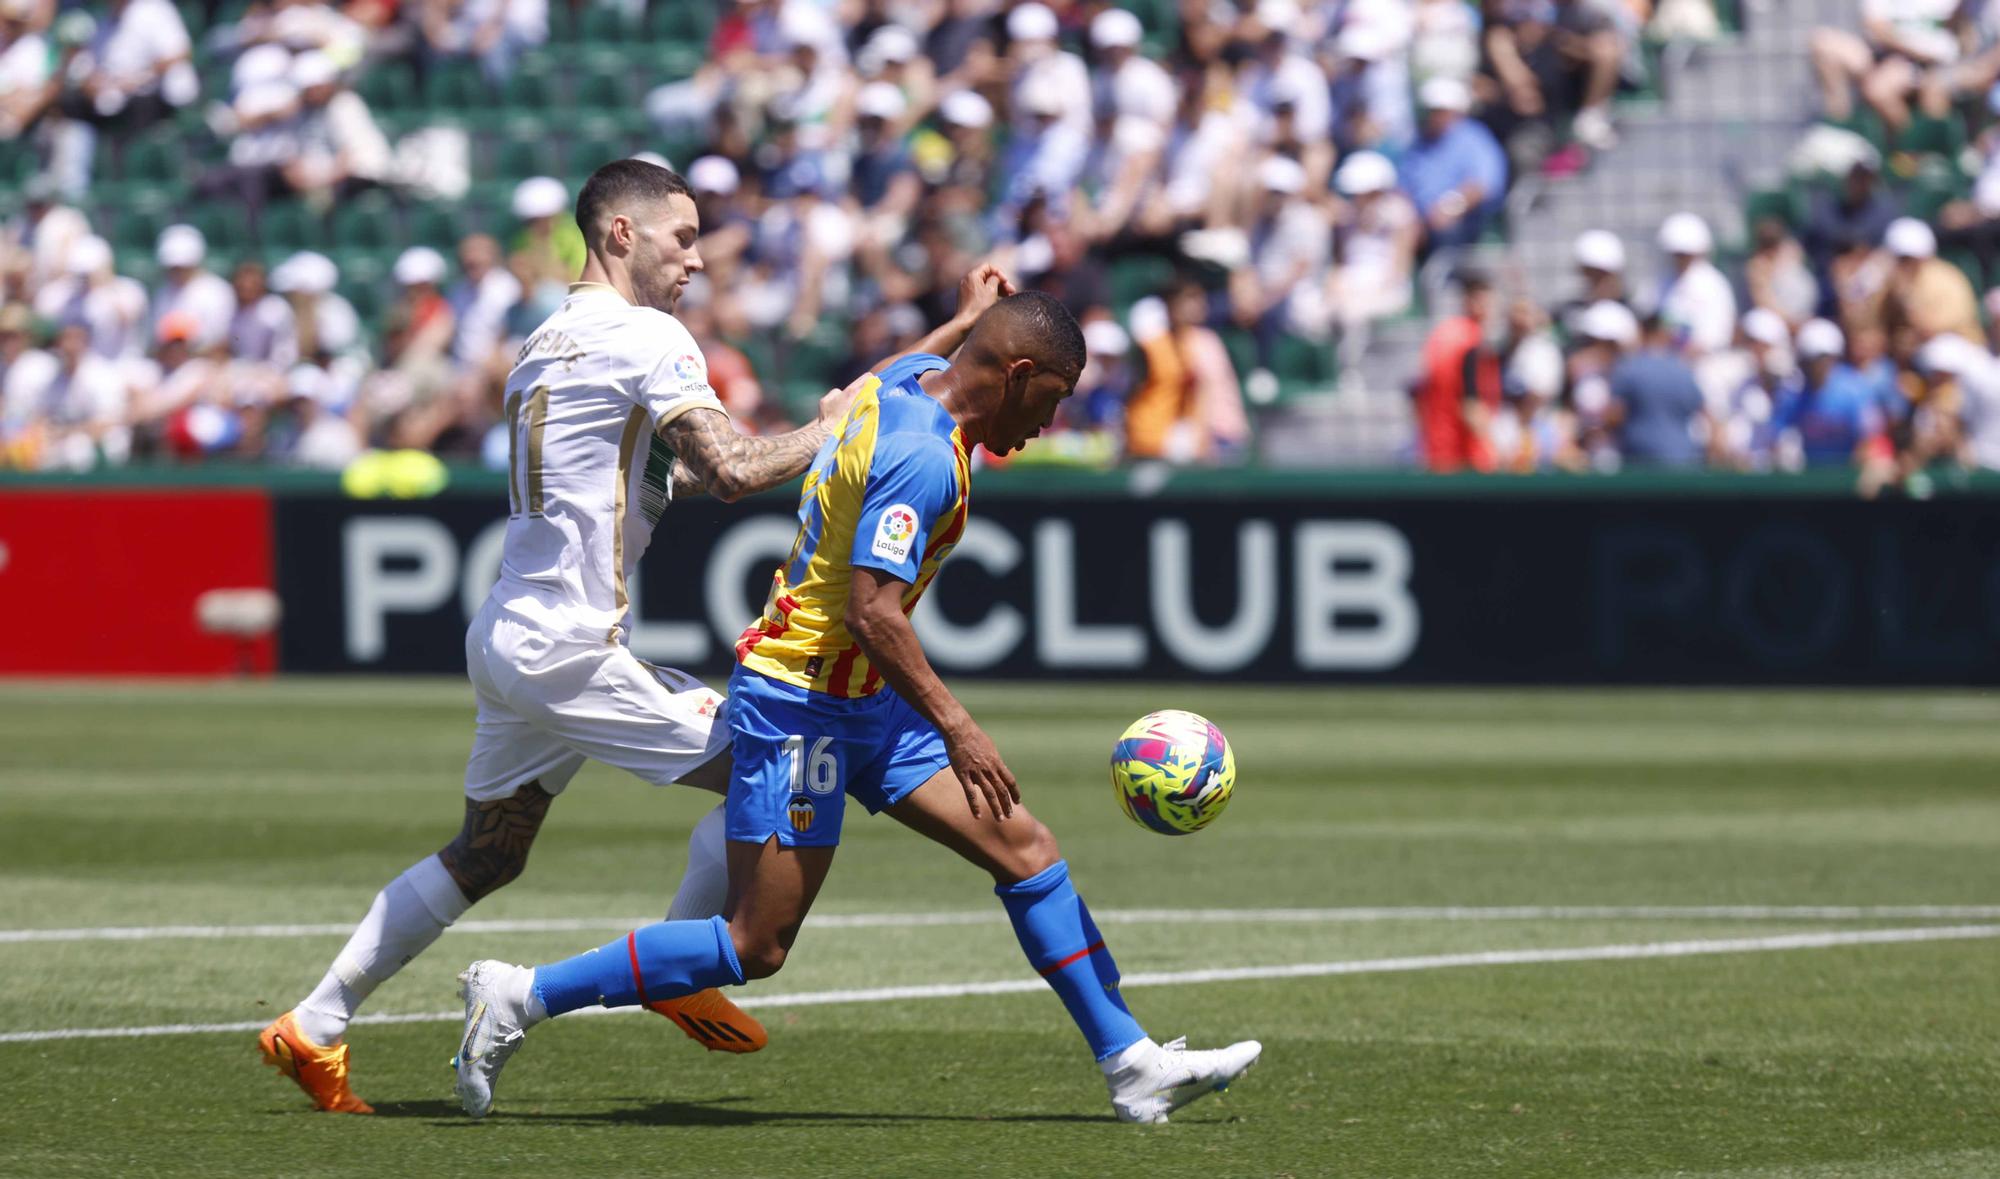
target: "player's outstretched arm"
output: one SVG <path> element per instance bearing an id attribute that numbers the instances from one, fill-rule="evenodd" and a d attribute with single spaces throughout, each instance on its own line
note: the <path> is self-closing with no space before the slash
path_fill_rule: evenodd
<path id="1" fill-rule="evenodd" d="M 845 623 L 866 657 L 888 685 L 939 730 L 974 817 L 982 813 L 981 799 L 996 816 L 1009 817 L 1020 797 L 1017 785 L 994 744 L 932 669 L 910 621 L 901 608 L 908 585 L 890 574 L 867 566 L 854 566 Z"/>
<path id="2" fill-rule="evenodd" d="M 676 417 L 661 429 L 661 436 L 674 451 L 672 494 L 677 499 L 705 492 L 728 502 L 778 486 L 804 473 L 821 446 L 839 426 L 865 378 L 866 374 L 843 389 L 830 391 L 820 399 L 818 417 L 812 423 L 785 434 L 765 437 L 741 435 L 731 426 L 726 415 L 709 409 L 693 409 Z"/>
<path id="3" fill-rule="evenodd" d="M 884 359 L 876 364 L 875 371 L 880 371 L 900 356 L 915 353 L 926 353 L 949 358 L 963 343 L 980 316 L 999 300 L 1015 293 L 1015 286 L 1000 269 L 991 263 L 982 263 L 962 278 L 959 284 L 958 308 L 954 316 L 921 339 L 906 352 Z"/>

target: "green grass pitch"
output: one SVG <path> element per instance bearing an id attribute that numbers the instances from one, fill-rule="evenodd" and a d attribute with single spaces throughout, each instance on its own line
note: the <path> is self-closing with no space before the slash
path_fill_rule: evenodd
<path id="1" fill-rule="evenodd" d="M 650 1014 L 564 1019 L 534 1033 L 503 1079 L 496 1116 L 474 1125 L 456 1112 L 447 1065 L 458 1029 L 445 1019 L 356 1026 L 354 1085 L 381 1117 L 321 1116 L 257 1060 L 250 1031 L 198 1031 L 119 1038 L 23 1039 L 62 1029 L 262 1023 L 291 1005 L 318 976 L 343 936 L 309 931 L 194 938 L 158 927 L 351 924 L 386 879 L 451 836 L 470 725 L 469 690 L 446 680 L 297 680 L 229 685 L 3 685 L 0 703 L 0 1176 L 427 1175 L 1669 1177 L 1808 1179 L 2000 1175 L 2000 793 L 2000 698 L 1926 693 L 1783 693 L 1336 691 L 1177 686 L 972 686 L 964 691 L 1062 844 L 1128 975 L 1165 976 L 1127 995 L 1156 1038 L 1263 1039 L 1265 1060 L 1233 1089 L 1156 1128 L 1117 1125 L 1081 1041 L 1047 991 L 765 1006 L 772 1047 L 749 1059 L 708 1055 Z M 458 928 L 374 996 L 374 1015 L 450 1012 L 453 973 L 476 956 L 540 961 L 604 942 L 664 907 L 706 797 L 588 768 L 555 807 L 525 878 L 467 915 L 501 929 Z M 901 828 L 856 812 L 817 914 L 870 918 L 808 926 L 785 972 L 746 991 L 767 1000 L 840 990 L 1021 980 L 1027 973 L 984 878 Z M 1223 725 L 1241 765 L 1236 801 L 1214 828 L 1182 840 L 1145 833 L 1117 812 L 1103 767 L 1112 739 L 1134 716 L 1159 707 L 1192 707 Z M 1345 963 L 1356 972 L 1201 983 L 1172 980 L 1189 971 Z M 1646 946 L 1647 957 L 1506 963 L 1507 953 Z M 1844 934 L 1953 926 L 1953 940 L 1824 945 Z M 1214 909 L 1311 910 L 1238 921 L 1200 920 Z M 131 935 L 25 938 L 18 931 L 115 928 Z M 1926 916 L 1868 911 L 1883 906 L 1960 906 Z M 964 914 L 953 924 L 913 926 L 908 914 Z"/>

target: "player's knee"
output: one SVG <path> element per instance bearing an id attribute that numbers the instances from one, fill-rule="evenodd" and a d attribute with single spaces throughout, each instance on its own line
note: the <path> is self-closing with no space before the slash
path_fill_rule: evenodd
<path id="1" fill-rule="evenodd" d="M 783 967 L 789 949 L 777 938 L 732 928 L 731 934 L 738 961 L 747 981 L 772 977 Z"/>
<path id="2" fill-rule="evenodd" d="M 1002 868 L 1010 880 L 1002 882 L 1009 883 L 1027 879 L 1054 865 L 1062 856 L 1054 835 L 1044 824 L 1031 816 L 1009 839 Z"/>
<path id="3" fill-rule="evenodd" d="M 475 902 L 516 880 L 525 870 L 529 848 L 525 846 L 514 849 L 472 848 L 461 838 L 453 841 L 438 852 L 439 860 L 468 902 Z"/>

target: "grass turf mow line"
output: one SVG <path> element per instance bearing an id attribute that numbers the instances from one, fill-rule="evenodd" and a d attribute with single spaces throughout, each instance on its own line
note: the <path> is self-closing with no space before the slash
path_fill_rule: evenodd
<path id="1" fill-rule="evenodd" d="M 1100 924 L 1364 923 L 1402 921 L 1665 920 L 1980 920 L 2000 918 L 2000 905 L 1767 906 L 1397 906 L 1278 909 L 1127 909 L 1092 914 Z M 51 942 L 337 936 L 352 933 L 353 923 L 127 926 L 0 930 L 0 944 Z M 807 918 L 807 926 L 817 929 L 860 929 L 1005 924 L 1004 913 L 983 910 L 935 913 L 834 914 Z M 651 923 L 656 917 L 570 918 L 460 921 L 447 929 L 447 933 L 533 933 L 628 929 Z"/>
<path id="2" fill-rule="evenodd" d="M 2000 924 L 1773 935 L 1757 938 L 1692 940 L 1529 950 L 1494 950 L 1435 955 L 1172 972 L 1137 972 L 1124 976 L 1120 986 L 1128 988 L 1402 972 L 1488 966 L 1617 961 L 1943 941 L 2000 938 Z M 852 1003 L 876 1003 L 1040 992 L 1045 984 L 1041 979 L 1009 979 L 993 981 L 825 991 L 742 997 L 738 1001 L 744 1008 L 773 1008 Z M 255 1031 L 264 1026 L 261 1021 L 208 1024 L 157 1025 L 146 1027 L 69 1029 L 0 1033 L 0 1044 L 73 1039 L 125 1038 Z M 355 1024 L 450 1022 L 462 1018 L 463 1012 L 357 1016 Z M 644 1009 L 636 1008 L 582 1008 L 578 1014 L 630 1014 Z"/>

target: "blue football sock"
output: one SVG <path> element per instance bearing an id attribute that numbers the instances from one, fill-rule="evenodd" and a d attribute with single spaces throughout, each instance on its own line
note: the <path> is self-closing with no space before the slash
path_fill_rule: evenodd
<path id="1" fill-rule="evenodd" d="M 532 987 L 551 1017 L 595 1004 L 614 1008 L 681 996 L 711 987 L 742 984 L 745 978 L 736 956 L 726 920 L 719 916 L 701 921 L 693 920 L 653 923 L 609 944 L 564 961 L 535 967 Z"/>
<path id="2" fill-rule="evenodd" d="M 1119 972 L 1083 901 L 1070 882 L 1066 861 L 1060 861 L 1027 880 L 995 887 L 1031 965 L 1045 977 L 1061 999 L 1100 1062 L 1145 1038 L 1145 1033 L 1125 1005 L 1117 989 Z"/>

